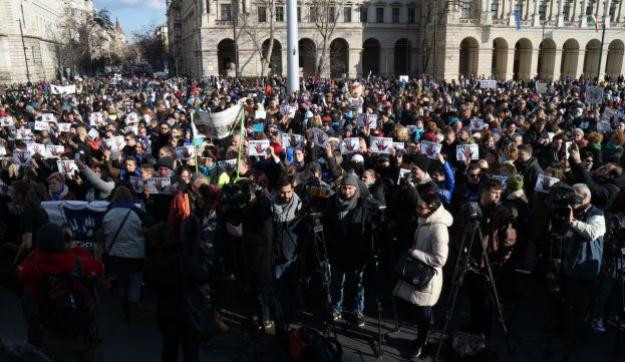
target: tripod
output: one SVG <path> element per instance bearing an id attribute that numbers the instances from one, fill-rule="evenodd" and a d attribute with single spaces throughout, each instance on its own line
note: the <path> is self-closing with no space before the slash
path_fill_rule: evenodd
<path id="1" fill-rule="evenodd" d="M 322 328 L 323 332 L 327 337 L 330 333 L 330 329 L 335 338 L 337 338 L 336 326 L 332 314 L 332 300 L 330 287 L 331 283 L 331 270 L 329 262 L 324 234 L 323 224 L 321 222 L 321 213 L 310 213 L 309 216 L 311 220 L 312 242 L 313 250 L 316 262 L 316 270 L 321 278 L 322 290 L 324 294 L 323 305 L 326 314 L 322 321 Z"/>
<path id="2" fill-rule="evenodd" d="M 471 253 L 476 237 L 480 243 L 483 238 L 479 219 L 469 221 L 463 233 L 452 279 L 452 293 L 450 297 L 450 305 L 447 310 L 444 327 L 441 333 L 441 338 L 433 361 L 439 361 L 440 355 L 445 338 L 456 307 L 457 298 L 464 282 L 467 271 L 474 271 L 475 268 L 471 265 Z M 499 299 L 491 266 L 486 248 L 482 248 L 481 256 L 486 266 L 486 273 L 487 281 L 490 286 L 493 298 L 495 302 L 497 311 L 498 319 L 503 331 L 508 351 L 511 351 L 507 327 L 504 320 L 503 311 Z"/>
<path id="3" fill-rule="evenodd" d="M 617 261 L 618 264 L 616 269 L 619 277 L 618 286 L 617 286 L 620 290 L 619 296 L 620 302 L 619 308 L 617 316 L 617 329 L 615 345 L 614 356 L 615 360 L 619 360 L 622 354 L 621 337 L 621 325 L 623 321 L 623 315 L 625 315 L 625 251 L 625 247 L 621 248 L 619 257 Z"/>

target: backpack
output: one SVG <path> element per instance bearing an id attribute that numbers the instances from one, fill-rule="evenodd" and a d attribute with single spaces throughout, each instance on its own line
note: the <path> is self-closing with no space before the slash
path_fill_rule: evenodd
<path id="1" fill-rule="evenodd" d="M 312 362 L 338 362 L 342 360 L 342 348 L 338 341 L 334 338 L 325 337 L 320 331 L 310 327 L 303 326 L 290 331 L 288 336 L 289 354 L 293 360 L 297 361 Z"/>
<path id="2" fill-rule="evenodd" d="M 76 267 L 68 272 L 54 276 L 44 276 L 40 290 L 38 315 L 40 323 L 46 330 L 59 337 L 72 338 L 87 334 L 95 319 L 95 303 L 91 289 L 87 286 L 83 277 L 82 261 L 79 256 L 76 260 Z"/>

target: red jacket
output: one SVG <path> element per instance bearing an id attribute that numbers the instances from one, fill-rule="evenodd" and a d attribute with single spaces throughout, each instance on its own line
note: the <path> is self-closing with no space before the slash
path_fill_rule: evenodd
<path id="1" fill-rule="evenodd" d="M 76 267 L 76 258 L 81 257 L 83 274 L 85 277 L 94 276 L 100 277 L 103 273 L 103 264 L 92 256 L 89 252 L 84 249 L 79 247 L 74 248 L 63 252 L 48 254 L 44 253 L 38 248 L 33 251 L 17 268 L 17 276 L 19 280 L 23 282 L 25 286 L 33 296 L 37 296 L 38 294 L 42 279 L 45 275 L 59 275 L 70 271 Z"/>

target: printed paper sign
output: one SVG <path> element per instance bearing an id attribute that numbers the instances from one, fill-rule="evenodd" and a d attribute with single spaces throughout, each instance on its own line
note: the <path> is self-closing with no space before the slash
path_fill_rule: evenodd
<path id="1" fill-rule="evenodd" d="M 549 188 L 555 184 L 559 182 L 559 179 L 554 177 L 547 176 L 543 174 L 539 174 L 537 180 L 535 187 L 535 191 L 544 193 L 548 192 Z"/>
<path id="2" fill-rule="evenodd" d="M 95 128 L 91 128 L 88 133 L 88 137 L 92 140 L 94 140 L 98 138 L 99 137 L 99 133 Z"/>
<path id="3" fill-rule="evenodd" d="M 479 160 L 479 148 L 477 144 L 463 144 L 456 146 L 456 159 L 463 162 L 467 160 Z"/>
<path id="4" fill-rule="evenodd" d="M 34 143 L 28 143 L 26 146 L 27 151 L 32 155 L 39 155 L 43 157 L 46 157 L 46 151 L 45 153 L 46 146 L 40 143 L 36 143 L 32 142 Z"/>
<path id="5" fill-rule="evenodd" d="M 218 167 L 228 173 L 234 172 L 236 168 L 237 163 L 237 159 L 230 159 L 226 160 L 218 161 Z"/>
<path id="6" fill-rule="evenodd" d="M 55 116 L 51 113 L 43 113 L 42 116 L 41 120 L 48 123 L 52 122 L 56 122 L 56 120 Z"/>
<path id="7" fill-rule="evenodd" d="M 377 127 L 378 120 L 378 116 L 375 114 L 370 114 L 366 116 L 365 125 L 370 129 L 376 129 Z"/>
<path id="8" fill-rule="evenodd" d="M 260 110 L 256 110 L 255 113 L 255 119 L 266 119 L 266 111 Z"/>
<path id="9" fill-rule="evenodd" d="M 62 94 L 60 95 L 68 94 L 72 94 L 76 93 L 76 86 L 74 85 L 62 86 L 54 85 L 50 85 L 50 89 L 52 94 Z"/>
<path id="10" fill-rule="evenodd" d="M 7 155 L 6 148 L 4 146 L 0 145 L 0 156 L 5 156 Z"/>
<path id="11" fill-rule="evenodd" d="M 0 118 L 0 126 L 5 127 L 10 127 L 14 126 L 14 122 L 12 117 L 8 116 L 6 117 L 4 117 Z"/>
<path id="12" fill-rule="evenodd" d="M 59 122 L 58 127 L 59 132 L 70 132 L 71 130 L 71 123 L 60 123 Z"/>
<path id="13" fill-rule="evenodd" d="M 405 143 L 403 142 L 393 142 L 393 148 L 396 150 L 405 150 Z"/>
<path id="14" fill-rule="evenodd" d="M 548 88 L 547 83 L 536 82 L 536 89 L 537 93 L 542 94 L 544 94 L 548 92 Z"/>
<path id="15" fill-rule="evenodd" d="M 101 112 L 94 112 L 89 115 L 90 124 L 91 126 L 95 126 L 102 125 L 105 123 L 104 120 L 104 114 Z"/>
<path id="16" fill-rule="evenodd" d="M 62 145 L 55 145 L 47 144 L 45 147 L 45 157 L 48 158 L 58 158 L 64 153 L 65 149 L 66 148 Z"/>
<path id="17" fill-rule="evenodd" d="M 139 118 L 137 114 L 138 113 L 132 112 L 128 114 L 127 114 L 125 119 L 125 123 L 128 125 L 134 124 L 139 122 Z"/>
<path id="18" fill-rule="evenodd" d="M 33 134 L 32 135 L 32 130 L 25 128 L 21 128 L 16 130 L 16 139 L 20 139 L 24 140 L 31 139 Z"/>
<path id="19" fill-rule="evenodd" d="M 604 133 L 608 133 L 612 131 L 612 128 L 609 122 L 601 122 L 597 123 L 597 131 Z"/>
<path id="20" fill-rule="evenodd" d="M 320 147 L 325 148 L 328 142 L 328 137 L 326 133 L 320 129 L 316 128 L 314 129 L 313 130 L 313 144 Z"/>
<path id="21" fill-rule="evenodd" d="M 176 155 L 177 159 L 182 160 L 187 160 L 195 157 L 195 147 L 193 146 L 183 146 L 181 147 L 177 147 L 175 151 L 176 151 Z"/>
<path id="22" fill-rule="evenodd" d="M 251 140 L 249 141 L 248 142 L 248 148 L 247 150 L 248 156 L 266 156 L 268 153 L 268 149 L 269 151 L 270 144 L 269 140 Z"/>
<path id="23" fill-rule="evenodd" d="M 588 87 L 586 90 L 586 103 L 591 104 L 603 104 L 604 92 L 603 88 L 594 86 L 592 87 Z"/>
<path id="24" fill-rule="evenodd" d="M 144 190 L 149 194 L 171 194 L 171 181 L 169 177 L 152 177 L 146 181 L 144 185 Z"/>
<path id="25" fill-rule="evenodd" d="M 64 175 L 71 175 L 79 172 L 79 170 L 74 160 L 57 160 L 57 167 L 59 172 Z"/>
<path id="26" fill-rule="evenodd" d="M 390 153 L 393 146 L 393 142 L 392 138 L 388 137 L 370 137 L 370 143 L 369 147 L 372 153 L 381 153 L 386 154 Z"/>
<path id="27" fill-rule="evenodd" d="M 495 80 L 480 80 L 480 88 L 483 89 L 493 89 L 497 88 L 497 81 Z"/>
<path id="28" fill-rule="evenodd" d="M 409 76 L 407 75 L 400 75 L 399 77 L 399 81 L 402 82 L 408 83 L 409 81 Z"/>
<path id="29" fill-rule="evenodd" d="M 397 182 L 398 186 L 399 185 L 402 179 L 409 181 L 411 181 L 412 177 L 412 174 L 410 169 L 408 169 L 400 168 L 399 175 Z"/>
<path id="30" fill-rule="evenodd" d="M 294 147 L 302 146 L 303 141 L 303 137 L 301 135 L 295 134 L 282 133 L 280 134 L 281 140 L 281 145 L 284 147 L 291 147 L 296 148 Z"/>
<path id="31" fill-rule="evenodd" d="M 357 152 L 361 151 L 360 150 L 360 139 L 357 137 L 348 137 L 350 138 L 345 138 L 341 141 L 339 145 L 341 153 L 344 154 L 349 154 Z"/>
<path id="32" fill-rule="evenodd" d="M 143 186 L 144 182 L 140 176 L 130 176 L 130 182 L 133 192 L 139 194 L 143 193 Z"/>
<path id="33" fill-rule="evenodd" d="M 442 146 L 442 144 L 436 142 L 426 141 L 421 141 L 421 149 L 422 153 L 426 155 L 428 158 L 433 159 L 438 159 L 438 154 L 439 156 Z"/>
<path id="34" fill-rule="evenodd" d="M 37 131 L 47 131 L 49 130 L 49 126 L 48 122 L 42 121 L 35 121 L 34 126 L 34 130 Z"/>
<path id="35" fill-rule="evenodd" d="M 470 120 L 470 126 L 471 130 L 475 131 L 479 131 L 483 130 L 486 126 L 486 125 L 483 119 L 479 119 L 475 118 Z"/>
<path id="36" fill-rule="evenodd" d="M 570 155 L 570 150 L 572 146 L 573 142 L 572 141 L 568 141 L 566 142 L 565 143 L 565 160 L 568 160 Z"/>
<path id="37" fill-rule="evenodd" d="M 124 136 L 117 136 L 106 139 L 104 141 L 108 148 L 111 152 L 119 152 L 124 148 L 126 144 L 124 138 Z"/>

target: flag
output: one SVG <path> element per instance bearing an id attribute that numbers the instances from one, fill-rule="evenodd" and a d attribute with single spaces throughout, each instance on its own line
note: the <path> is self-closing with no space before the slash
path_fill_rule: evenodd
<path id="1" fill-rule="evenodd" d="M 214 113 L 210 112 L 204 112 L 200 111 L 194 112 L 193 122 L 197 128 L 198 134 L 202 134 L 206 136 L 221 139 L 231 136 L 237 122 L 242 114 L 243 109 L 241 102 L 235 106 L 229 108 L 223 111 Z"/>
<path id="2" fill-rule="evenodd" d="M 521 15 L 520 11 L 515 11 L 515 18 L 516 26 L 516 30 L 520 30 L 521 28 Z"/>
<path id="3" fill-rule="evenodd" d="M 587 19 L 588 23 L 595 27 L 596 32 L 598 32 L 598 24 L 595 15 L 589 15 Z"/>

